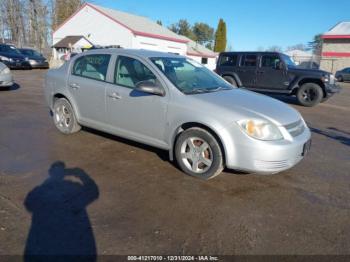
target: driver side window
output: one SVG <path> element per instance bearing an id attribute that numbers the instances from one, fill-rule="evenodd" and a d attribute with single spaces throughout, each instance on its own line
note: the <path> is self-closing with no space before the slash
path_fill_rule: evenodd
<path id="1" fill-rule="evenodd" d="M 115 68 L 114 79 L 115 84 L 134 89 L 139 82 L 146 81 L 150 81 L 156 84 L 157 80 L 156 76 L 142 63 L 138 60 L 130 57 L 119 56 L 117 59 Z"/>

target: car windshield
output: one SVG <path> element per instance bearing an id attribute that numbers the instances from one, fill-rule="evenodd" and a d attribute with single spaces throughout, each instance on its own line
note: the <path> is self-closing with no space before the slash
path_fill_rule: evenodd
<path id="1" fill-rule="evenodd" d="M 284 62 L 288 67 L 296 67 L 296 65 L 292 59 L 287 55 L 283 54 L 281 55 Z"/>
<path id="2" fill-rule="evenodd" d="M 4 52 L 15 54 L 21 54 L 18 49 L 13 46 L 9 46 L 6 45 L 2 46 L 3 53 Z"/>
<path id="3" fill-rule="evenodd" d="M 151 58 L 151 60 L 168 79 L 182 92 L 186 94 L 190 94 L 211 92 L 215 92 L 221 90 L 230 90 L 234 88 L 232 86 L 220 77 L 213 72 L 208 69 L 204 66 L 198 63 L 193 60 L 186 58 L 179 58 L 162 57 L 158 58 Z"/>

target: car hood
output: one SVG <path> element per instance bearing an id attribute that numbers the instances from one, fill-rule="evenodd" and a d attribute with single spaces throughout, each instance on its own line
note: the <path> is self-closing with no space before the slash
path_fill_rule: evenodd
<path id="1" fill-rule="evenodd" d="M 7 53 L 0 53 L 1 56 L 4 56 L 10 58 L 18 59 L 18 58 L 22 59 L 26 59 L 24 58 L 26 57 L 21 54 Z"/>
<path id="2" fill-rule="evenodd" d="M 288 105 L 280 101 L 264 95 L 245 90 L 239 89 L 238 89 L 199 94 L 193 95 L 194 98 L 212 106 L 219 107 L 218 111 L 214 109 L 216 113 L 224 112 L 229 115 L 234 115 L 240 118 L 259 117 L 270 121 L 277 125 L 286 125 L 297 121 L 301 119 L 301 115 L 294 109 Z M 210 106 L 205 109 L 210 110 Z"/>

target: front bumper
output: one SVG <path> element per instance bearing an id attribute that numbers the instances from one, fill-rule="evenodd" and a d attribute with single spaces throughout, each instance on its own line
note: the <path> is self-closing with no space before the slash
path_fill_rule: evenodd
<path id="1" fill-rule="evenodd" d="M 326 96 L 329 97 L 335 94 L 335 93 L 339 93 L 341 91 L 341 87 L 337 84 L 335 83 L 333 84 L 325 83 L 325 86 Z"/>
<path id="2" fill-rule="evenodd" d="M 291 140 L 271 141 L 260 141 L 243 135 L 237 134 L 239 139 L 234 135 L 232 139 L 233 144 L 231 152 L 226 152 L 226 164 L 228 168 L 252 173 L 263 174 L 274 174 L 291 168 L 301 161 L 305 155 L 305 149 L 309 148 L 311 136 L 310 130 L 306 128 L 303 133 L 295 137 Z"/>
<path id="3" fill-rule="evenodd" d="M 13 61 L 8 61 L 4 62 L 6 65 L 7 66 L 11 69 L 31 69 L 31 65 L 28 63 L 30 62 L 24 61 L 17 62 Z"/>
<path id="4" fill-rule="evenodd" d="M 41 68 L 48 69 L 49 67 L 49 63 L 46 61 L 38 61 L 32 60 L 29 62 L 31 67 L 34 68 Z"/>
<path id="5" fill-rule="evenodd" d="M 13 79 L 12 74 L 1 74 L 0 77 L 0 87 L 9 87 L 13 85 L 14 83 Z"/>

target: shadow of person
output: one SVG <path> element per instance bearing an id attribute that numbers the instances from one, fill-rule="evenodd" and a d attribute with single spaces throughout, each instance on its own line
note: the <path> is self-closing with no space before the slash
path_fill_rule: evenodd
<path id="1" fill-rule="evenodd" d="M 49 178 L 30 192 L 25 199 L 24 204 L 27 210 L 32 213 L 32 224 L 28 236 L 24 253 L 24 261 L 76 261 L 77 255 L 84 261 L 96 261 L 96 246 L 93 232 L 86 209 L 87 206 L 99 197 L 99 193 L 98 188 L 94 181 L 81 169 L 77 168 L 66 168 L 64 162 L 54 162 L 49 169 Z"/>

